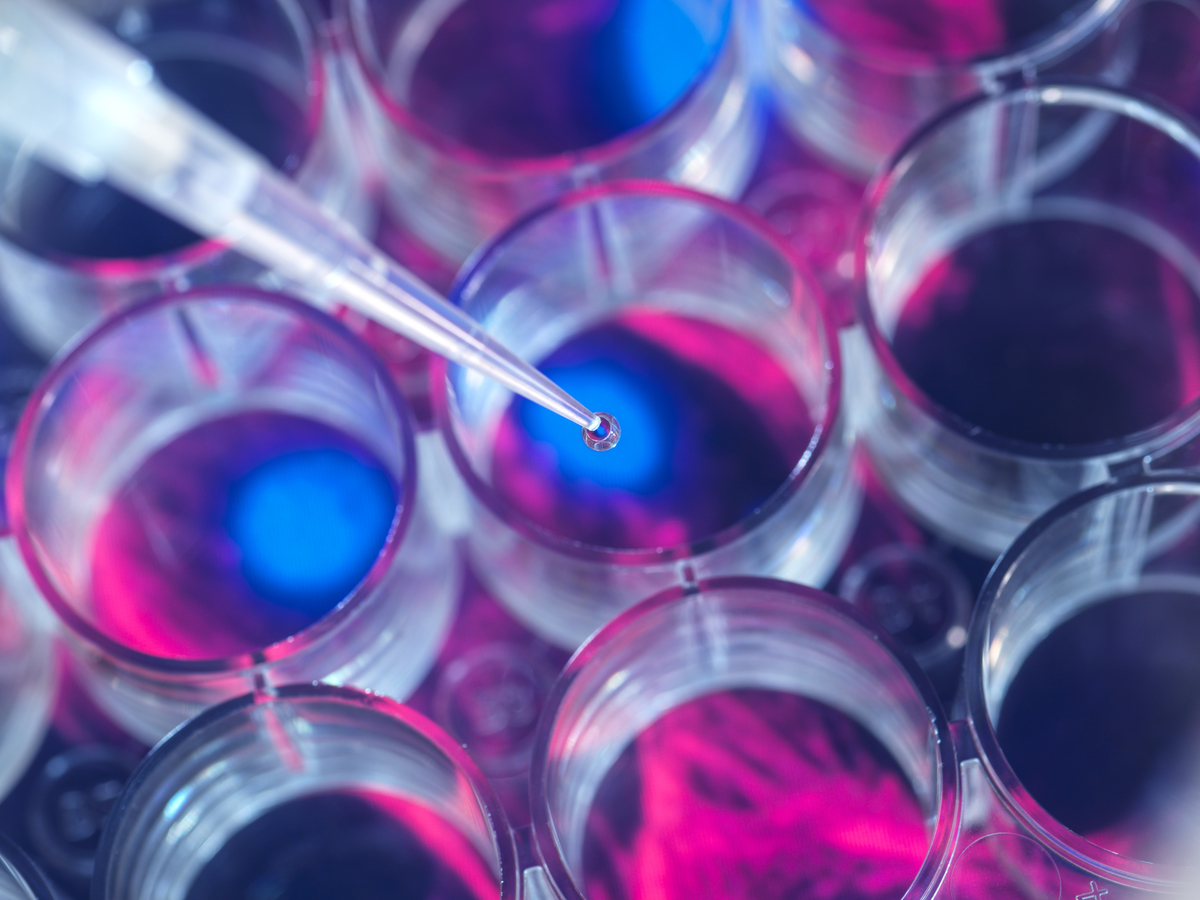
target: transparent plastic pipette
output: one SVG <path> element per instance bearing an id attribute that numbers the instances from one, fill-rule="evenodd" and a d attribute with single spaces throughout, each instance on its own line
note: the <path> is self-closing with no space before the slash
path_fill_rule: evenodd
<path id="1" fill-rule="evenodd" d="M 51 0 L 0 0 L 0 135 L 70 176 L 89 183 L 103 179 L 201 234 L 220 239 L 287 278 L 336 299 L 369 318 L 403 334 L 436 353 L 480 372 L 604 439 L 609 431 L 605 421 L 490 337 L 472 319 L 336 218 L 326 213 L 257 154 L 165 90 L 154 78 L 150 63 L 87 20 Z"/>

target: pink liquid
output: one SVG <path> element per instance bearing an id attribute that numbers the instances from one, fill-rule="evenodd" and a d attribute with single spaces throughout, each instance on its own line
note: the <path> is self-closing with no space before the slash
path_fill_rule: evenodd
<path id="1" fill-rule="evenodd" d="M 321 619 L 350 593 L 375 562 L 397 514 L 399 489 L 380 461 L 367 449 L 346 434 L 317 421 L 275 412 L 251 412 L 206 422 L 176 438 L 146 459 L 117 493 L 97 523 L 92 544 L 92 612 L 96 626 L 114 640 L 151 655 L 187 659 L 210 659 L 256 651 L 293 635 Z"/>
<path id="2" fill-rule="evenodd" d="M 812 440 L 814 427 L 807 408 L 788 374 L 762 345 L 712 322 L 660 312 L 636 309 L 572 337 L 542 361 L 540 369 L 592 408 L 612 413 L 621 424 L 622 436 L 616 448 L 600 454 L 584 446 L 578 427 L 518 397 L 502 417 L 495 440 L 492 480 L 500 496 L 531 522 L 561 537 L 593 545 L 620 548 L 671 546 L 718 533 L 748 516 L 783 485 Z"/>
<path id="3" fill-rule="evenodd" d="M 588 900 L 771 900 L 789 898 L 812 900 L 892 900 L 901 896 L 917 874 L 930 844 L 922 809 L 907 779 L 881 743 L 847 715 L 805 697 L 764 690 L 737 690 L 706 696 L 675 708 L 642 732 L 607 773 L 598 791 L 588 821 L 583 853 L 583 880 Z"/>

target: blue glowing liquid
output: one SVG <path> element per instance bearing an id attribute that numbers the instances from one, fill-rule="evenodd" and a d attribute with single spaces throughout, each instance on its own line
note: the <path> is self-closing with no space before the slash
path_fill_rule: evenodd
<path id="1" fill-rule="evenodd" d="M 378 541 L 371 538 L 390 523 L 395 506 L 384 471 L 369 467 L 341 448 L 292 452 L 263 464 L 232 485 L 226 521 L 229 533 L 242 552 L 242 570 L 249 583 L 265 596 L 273 596 L 296 608 L 311 607 L 320 614 L 328 610 L 328 598 L 346 593 L 347 585 L 355 584 L 377 556 Z"/>
<path id="2" fill-rule="evenodd" d="M 407 100 L 416 117 L 439 133 L 476 150 L 498 157 L 538 157 L 578 150 L 607 141 L 658 116 L 680 96 L 710 62 L 724 37 L 724 25 L 708 38 L 674 0 L 511 0 L 502 4 L 484 0 L 465 0 L 446 17 L 415 63 Z"/>
<path id="3" fill-rule="evenodd" d="M 815 432 L 809 411 L 789 375 L 762 344 L 705 320 L 648 310 L 632 310 L 574 336 L 542 360 L 538 367 L 567 391 L 617 418 L 622 434 L 616 447 L 601 454 L 587 447 L 578 427 L 520 397 L 513 402 L 497 427 L 491 480 L 500 495 L 529 521 L 563 538 L 611 548 L 662 548 L 713 535 L 743 520 L 779 490 L 799 463 Z"/>
<path id="4" fill-rule="evenodd" d="M 275 807 L 234 834 L 200 872 L 186 893 L 186 900 L 389 900 L 495 900 L 500 894 L 498 882 L 481 856 L 467 840 L 424 808 L 398 797 L 374 792 L 344 792 L 323 793 L 294 799 Z"/>
<path id="5" fill-rule="evenodd" d="M 190 430 L 150 456 L 118 492 L 97 525 L 92 551 L 93 595 L 96 622 L 103 632 L 143 652 L 175 658 L 214 658 L 258 650 L 298 632 L 326 615 L 356 587 L 375 561 L 396 518 L 399 488 L 380 461 L 367 449 L 342 432 L 316 421 L 274 412 L 252 412 L 211 421 Z"/>

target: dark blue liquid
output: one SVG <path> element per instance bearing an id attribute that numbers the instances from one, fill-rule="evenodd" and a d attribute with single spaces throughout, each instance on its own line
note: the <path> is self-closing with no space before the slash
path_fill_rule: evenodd
<path id="1" fill-rule="evenodd" d="M 1032 41 L 1045 39 L 1093 4 L 1079 0 L 962 0 L 952 3 L 930 2 L 926 0 L 792 0 L 817 19 L 838 38 L 856 49 L 897 50 L 941 60 L 965 60 L 980 56 L 997 54 Z"/>
<path id="2" fill-rule="evenodd" d="M 236 833 L 201 870 L 186 894 L 187 900 L 454 900 L 496 900 L 500 887 L 477 852 L 448 826 L 430 828 L 432 814 L 398 798 L 370 793 L 339 792 L 308 796 L 282 803 Z M 413 823 L 423 823 L 425 833 Z"/>
<path id="3" fill-rule="evenodd" d="M 188 431 L 148 457 L 121 488 L 97 524 L 92 549 L 92 587 L 95 622 L 102 631 L 129 646 L 157 656 L 199 659 L 217 658 L 262 649 L 313 624 L 339 604 L 365 576 L 382 549 L 397 515 L 399 488 L 381 462 L 370 451 L 344 433 L 316 421 L 274 412 L 253 412 L 210 421 Z"/>
<path id="4" fill-rule="evenodd" d="M 1022 665 L 1003 699 L 997 729 L 1000 746 L 1020 781 L 1038 803 L 1066 827 L 1110 850 L 1155 861 L 1172 836 L 1161 828 L 1188 800 L 1187 785 L 1196 785 L 1200 724 L 1200 599 L 1196 595 L 1164 592 L 1121 596 L 1090 607 L 1063 623 L 1041 642 Z"/>
<path id="5" fill-rule="evenodd" d="M 583 850 L 583 887 L 588 900 L 775 900 L 817 897 L 844 900 L 893 900 L 903 894 L 917 874 L 930 842 L 920 804 L 899 766 L 880 741 L 846 714 L 806 697 L 764 690 L 736 690 L 705 696 L 674 709 L 646 729 L 624 751 L 602 781 L 590 812 Z"/>
<path id="6" fill-rule="evenodd" d="M 724 36 L 724 28 L 708 39 L 674 0 L 510 0 L 501 4 L 485 0 L 465 0 L 446 18 L 416 62 L 407 103 L 418 118 L 438 132 L 478 151 L 500 157 L 539 157 L 577 150 L 604 142 L 657 116 L 676 100 L 708 64 Z"/>
<path id="7" fill-rule="evenodd" d="M 999 4 L 1009 45 L 1047 38 L 1054 32 L 1079 16 L 1094 4 L 1088 0 L 1024 0 L 1002 0 Z"/>
<path id="8" fill-rule="evenodd" d="M 104 260 L 140 259 L 182 249 L 200 240 L 200 236 L 103 182 L 86 187 L 41 165 L 33 167 L 20 187 L 19 228 L 5 235 L 38 255 Z M 289 96 L 268 81 L 234 65 L 197 58 L 174 58 L 155 62 L 155 74 L 173 92 L 263 155 L 274 167 L 286 173 L 295 172 L 310 138 L 305 111 Z"/>
<path id="9" fill-rule="evenodd" d="M 907 301 L 892 340 L 894 355 L 906 373 L 928 397 L 969 424 L 1003 437 L 1036 444 L 1086 444 L 1131 435 L 1157 425 L 1200 396 L 1200 299 L 1176 267 L 1147 245 L 1113 229 L 1079 221 L 1041 220 L 993 227 L 972 237 L 930 270 Z"/>

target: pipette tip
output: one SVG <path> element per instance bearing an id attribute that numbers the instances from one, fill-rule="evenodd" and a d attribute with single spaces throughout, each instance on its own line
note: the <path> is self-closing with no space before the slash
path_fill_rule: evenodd
<path id="1" fill-rule="evenodd" d="M 591 428 L 582 428 L 583 438 L 588 447 L 599 452 L 610 450 L 618 443 L 620 436 L 620 425 L 616 418 L 608 413 L 597 411 L 595 423 Z"/>

